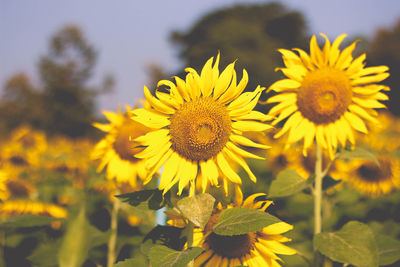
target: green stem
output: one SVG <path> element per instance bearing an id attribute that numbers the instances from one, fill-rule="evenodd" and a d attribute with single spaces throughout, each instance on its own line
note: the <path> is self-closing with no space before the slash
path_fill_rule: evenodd
<path id="1" fill-rule="evenodd" d="M 316 145 L 316 152 L 315 173 L 315 177 L 314 198 L 314 235 L 315 235 L 321 232 L 322 225 L 321 220 L 321 214 L 322 192 L 322 180 L 323 176 L 322 169 L 322 152 L 321 148 L 317 143 Z"/>
<path id="2" fill-rule="evenodd" d="M 323 178 L 322 165 L 322 152 L 321 148 L 317 142 L 316 147 L 316 154 L 315 171 L 315 175 L 314 198 L 314 236 L 320 233 L 322 229 L 322 215 L 321 217 L 322 209 L 322 182 Z M 320 266 L 321 260 L 321 256 L 318 252 L 314 246 L 314 262 L 316 267 Z"/>
<path id="3" fill-rule="evenodd" d="M 108 243 L 107 265 L 107 267 L 112 267 L 116 258 L 115 252 L 117 237 L 118 218 L 118 214 L 120 207 L 120 201 L 116 198 L 114 198 L 112 211 L 111 214 L 111 221 L 110 225 L 111 233 Z M 118 188 L 116 194 L 120 194 Z"/>

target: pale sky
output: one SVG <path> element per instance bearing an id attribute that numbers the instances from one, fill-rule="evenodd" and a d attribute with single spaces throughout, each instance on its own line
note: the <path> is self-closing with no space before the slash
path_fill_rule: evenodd
<path id="1" fill-rule="evenodd" d="M 115 110 L 121 105 L 128 104 L 133 105 L 136 99 L 143 96 L 143 87 L 149 80 L 144 67 L 153 62 L 172 73 L 184 67 L 177 57 L 177 51 L 168 40 L 170 32 L 174 30 L 185 31 L 204 15 L 218 8 L 231 6 L 240 3 L 262 3 L 271 1 L 243 0 L 204 0 L 200 1 L 188 0 L 150 0 L 146 1 L 124 0 L 0 0 L 0 88 L 9 77 L 18 72 L 25 72 L 35 83 L 39 83 L 36 65 L 41 55 L 46 54 L 49 37 L 66 24 L 75 24 L 81 27 L 90 43 L 94 45 L 99 53 L 97 65 L 91 83 L 99 85 L 101 77 L 108 73 L 113 74 L 117 82 L 115 91 L 99 99 L 99 109 Z M 308 24 L 309 33 L 314 34 L 322 32 L 332 39 L 342 33 L 372 37 L 378 28 L 393 26 L 400 17 L 400 0 L 281 0 L 281 2 L 291 10 L 297 10 L 302 12 Z"/>

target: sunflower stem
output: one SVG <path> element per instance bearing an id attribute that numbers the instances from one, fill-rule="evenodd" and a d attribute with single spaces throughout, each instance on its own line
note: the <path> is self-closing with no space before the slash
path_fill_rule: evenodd
<path id="1" fill-rule="evenodd" d="M 322 165 L 322 152 L 321 148 L 317 142 L 316 147 L 316 154 L 315 171 L 315 175 L 314 198 L 314 236 L 320 233 L 322 229 L 322 215 L 321 217 L 322 209 L 322 182 L 323 178 Z M 320 266 L 321 261 L 322 257 L 314 246 L 314 260 L 315 266 Z"/>
<path id="2" fill-rule="evenodd" d="M 118 222 L 118 214 L 120 207 L 120 201 L 116 198 L 112 198 L 114 199 L 113 204 L 113 206 L 111 214 L 111 221 L 110 225 L 111 233 L 108 243 L 107 265 L 107 267 L 112 267 L 116 257 L 115 253 L 116 249 L 117 232 Z M 119 190 L 117 187 L 116 194 L 119 194 Z"/>
<path id="3" fill-rule="evenodd" d="M 192 247 L 193 245 L 194 228 L 194 224 L 189 219 L 189 222 L 187 226 L 188 227 L 187 232 L 187 247 L 188 249 Z M 194 198 L 196 193 L 195 190 L 195 185 L 194 181 L 191 181 L 190 192 L 191 197 Z M 188 267 L 193 267 L 194 265 L 194 260 L 192 260 L 188 265 Z"/>

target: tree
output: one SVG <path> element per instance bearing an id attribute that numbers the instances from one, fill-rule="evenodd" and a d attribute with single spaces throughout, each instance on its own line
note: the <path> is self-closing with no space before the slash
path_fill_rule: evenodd
<path id="1" fill-rule="evenodd" d="M 18 73 L 7 80 L 6 85 L 5 83 L 2 99 L 0 105 L 0 116 L 2 123 L 1 128 L 2 126 L 1 132 L 6 132 L 9 130 L 13 129 L 22 124 L 29 124 L 36 128 L 42 128 L 43 122 L 48 118 L 45 118 L 46 114 L 43 110 L 43 104 L 40 92 L 34 87 L 29 78 L 25 73 Z"/>
<path id="2" fill-rule="evenodd" d="M 82 31 L 76 26 L 69 25 L 62 29 L 51 38 L 48 55 L 41 57 L 39 64 L 39 70 L 41 79 L 44 86 L 43 91 L 43 97 L 49 117 L 44 126 L 45 130 L 49 133 L 61 133 L 72 137 L 76 137 L 86 135 L 92 131 L 91 122 L 93 121 L 94 109 L 94 102 L 95 96 L 100 92 L 90 88 L 86 85 L 90 76 L 96 60 L 96 53 L 94 49 L 87 41 L 84 37 Z"/>
<path id="3" fill-rule="evenodd" d="M 206 60 L 220 51 L 222 55 L 221 62 L 223 67 L 237 59 L 238 70 L 244 68 L 249 72 L 248 90 L 254 90 L 258 84 L 267 87 L 279 78 L 281 74 L 275 72 L 275 68 L 282 65 L 281 55 L 277 52 L 277 48 L 291 48 L 295 47 L 304 48 L 307 42 L 305 22 L 301 13 L 288 11 L 284 6 L 278 3 L 271 3 L 267 4 L 247 5 L 239 5 L 226 9 L 218 10 L 203 17 L 186 33 L 178 32 L 173 32 L 170 39 L 181 49 L 180 56 L 186 65 L 199 70 Z"/>
<path id="4" fill-rule="evenodd" d="M 390 87 L 391 91 L 387 93 L 389 97 L 389 101 L 386 103 L 390 111 L 397 116 L 400 116 L 400 106 L 397 104 L 400 100 L 400 92 L 398 89 L 400 85 L 400 19 L 394 26 L 393 28 L 384 29 L 380 29 L 376 34 L 370 44 L 368 57 L 367 58 L 369 64 L 373 66 L 378 65 L 387 65 L 390 69 L 390 74 L 389 78 L 382 82 Z"/>

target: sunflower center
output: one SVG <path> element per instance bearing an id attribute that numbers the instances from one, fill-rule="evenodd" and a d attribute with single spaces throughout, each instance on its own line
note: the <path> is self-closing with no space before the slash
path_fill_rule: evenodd
<path id="1" fill-rule="evenodd" d="M 357 170 L 357 171 L 359 175 L 364 181 L 369 182 L 376 182 L 386 180 L 391 178 L 393 174 L 392 175 L 392 170 L 391 166 L 390 161 L 386 160 L 380 160 L 380 166 L 379 166 L 372 162 L 368 162 L 360 166 Z"/>
<path id="2" fill-rule="evenodd" d="M 304 117 L 317 124 L 326 124 L 331 123 L 339 119 L 344 114 L 352 99 L 352 90 L 349 78 L 345 74 L 343 71 L 327 68 L 311 72 L 304 78 L 302 85 L 299 89 L 297 95 L 297 105 L 299 110 Z"/>
<path id="3" fill-rule="evenodd" d="M 178 154 L 185 158 L 193 161 L 206 160 L 218 154 L 224 147 L 229 138 L 231 131 L 231 120 L 227 109 L 222 105 L 218 103 L 211 98 L 199 98 L 188 102 L 184 103 L 180 109 L 171 117 L 170 132 L 172 147 Z"/>
<path id="4" fill-rule="evenodd" d="M 233 258 L 240 258 L 250 253 L 253 248 L 256 241 L 256 233 L 251 233 L 239 235 L 227 236 L 218 235 L 214 233 L 210 233 L 206 239 L 207 243 L 214 252 L 222 257 Z M 219 212 L 213 214 L 205 228 L 205 233 L 211 231 L 213 227 L 217 222 L 221 211 L 217 211 Z"/>
<path id="5" fill-rule="evenodd" d="M 120 127 L 117 131 L 117 135 L 113 144 L 115 151 L 120 157 L 122 159 L 127 160 L 132 162 L 136 162 L 139 158 L 135 158 L 135 155 L 145 149 L 136 142 L 132 140 L 136 138 L 147 133 L 148 129 L 141 124 L 136 122 L 129 119 L 126 119 L 124 123 Z"/>

